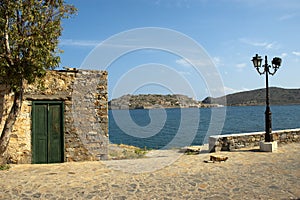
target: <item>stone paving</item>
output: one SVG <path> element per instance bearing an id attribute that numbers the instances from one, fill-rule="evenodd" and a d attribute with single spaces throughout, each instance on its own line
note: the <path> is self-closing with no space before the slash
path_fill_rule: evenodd
<path id="1" fill-rule="evenodd" d="M 182 155 L 175 150 L 167 151 L 158 151 L 150 152 L 149 158 L 130 160 L 67 163 L 43 165 L 15 165 L 7 171 L 0 171 L 0 199 L 125 199 L 300 199 L 300 143 L 281 145 L 276 153 L 266 153 L 255 150 L 243 150 L 236 152 L 223 152 L 216 154 Z M 205 163 L 204 160 L 208 160 L 210 155 L 229 156 L 228 161 L 219 163 Z"/>

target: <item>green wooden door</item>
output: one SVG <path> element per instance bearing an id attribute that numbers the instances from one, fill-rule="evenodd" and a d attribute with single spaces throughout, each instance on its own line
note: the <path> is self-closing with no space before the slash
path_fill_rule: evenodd
<path id="1" fill-rule="evenodd" d="M 63 162 L 63 127 L 63 102 L 58 102 L 34 101 L 32 107 L 32 159 L 33 163 L 54 163 Z"/>

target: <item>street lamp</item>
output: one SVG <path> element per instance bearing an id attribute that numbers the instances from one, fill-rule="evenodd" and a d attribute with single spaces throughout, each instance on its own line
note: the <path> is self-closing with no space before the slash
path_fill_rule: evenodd
<path id="1" fill-rule="evenodd" d="M 281 64 L 282 60 L 278 57 L 274 57 L 272 61 L 272 65 L 268 65 L 267 56 L 265 56 L 265 64 L 262 66 L 261 67 L 263 59 L 257 54 L 256 55 L 252 60 L 254 66 L 260 75 L 265 74 L 266 74 L 266 102 L 265 121 L 265 142 L 271 142 L 271 138 L 270 134 L 272 131 L 272 122 L 271 115 L 272 115 L 269 104 L 269 95 L 268 76 L 269 74 L 273 76 L 279 68 Z"/>

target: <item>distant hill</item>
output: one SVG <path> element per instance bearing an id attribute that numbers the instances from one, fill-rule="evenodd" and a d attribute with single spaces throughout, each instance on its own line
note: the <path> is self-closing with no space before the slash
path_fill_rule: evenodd
<path id="1" fill-rule="evenodd" d="M 227 105 L 227 106 L 231 106 L 260 105 L 265 105 L 266 97 L 266 89 L 256 89 L 258 90 L 254 90 L 236 93 L 217 98 L 208 97 L 202 101 L 202 103 L 209 104 L 222 104 L 222 103 L 226 97 Z M 269 88 L 270 98 L 270 104 L 273 105 L 285 105 L 300 104 L 300 89 L 286 89 L 274 87 Z"/>
<path id="2" fill-rule="evenodd" d="M 201 103 L 201 102 L 195 100 L 187 96 L 178 94 L 172 95 L 149 94 L 148 94 L 141 94 L 137 95 L 125 95 L 119 98 L 115 99 L 112 100 L 108 102 L 109 106 L 109 109 L 142 109 L 163 108 L 174 108 L 179 107 L 177 108 L 188 107 L 200 107 Z"/>
<path id="3" fill-rule="evenodd" d="M 261 105 L 265 105 L 266 97 L 266 89 L 257 89 L 255 90 L 247 91 L 231 94 L 221 97 L 217 98 L 207 97 L 202 101 L 198 101 L 191 98 L 187 96 L 179 94 L 169 95 L 152 94 L 126 95 L 112 100 L 108 102 L 109 106 L 109 109 L 142 109 L 165 108 L 179 108 L 202 107 L 214 107 L 218 105 L 223 105 L 226 98 L 227 106 L 242 106 Z M 285 105 L 300 104 L 300 89 L 286 89 L 274 87 L 271 87 L 269 91 L 270 91 L 270 105 Z"/>

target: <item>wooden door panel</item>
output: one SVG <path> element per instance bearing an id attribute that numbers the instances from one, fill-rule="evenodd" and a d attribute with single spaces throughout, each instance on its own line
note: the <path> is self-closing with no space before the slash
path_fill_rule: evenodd
<path id="1" fill-rule="evenodd" d="M 33 136 L 33 141 L 35 145 L 33 147 L 33 157 L 35 161 L 35 163 L 43 163 L 47 162 L 47 105 L 37 105 L 33 108 L 33 112 L 35 113 L 33 120 L 33 130 L 35 133 Z"/>
<path id="2" fill-rule="evenodd" d="M 35 152 L 35 161 L 36 159 L 35 163 L 46 163 L 48 162 L 47 155 L 47 149 L 44 147 L 47 147 L 47 141 L 42 139 L 38 139 L 36 142 L 36 147 L 37 145 Z"/>
<path id="3" fill-rule="evenodd" d="M 61 122 L 61 114 L 62 108 L 61 110 L 61 105 L 49 105 L 49 110 L 48 117 L 49 115 L 48 126 L 49 141 L 48 152 L 49 163 L 61 162 L 62 158 L 62 135 L 61 127 L 62 129 Z"/>
<path id="4" fill-rule="evenodd" d="M 33 102 L 32 123 L 32 137 L 33 163 L 52 163 L 63 162 L 63 106 L 62 102 Z"/>

